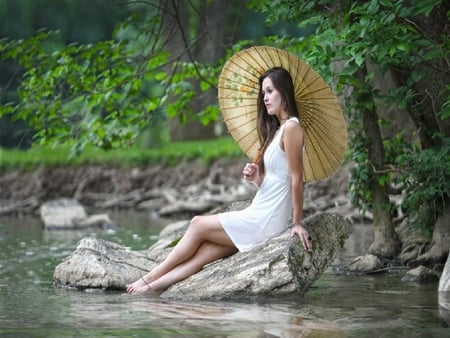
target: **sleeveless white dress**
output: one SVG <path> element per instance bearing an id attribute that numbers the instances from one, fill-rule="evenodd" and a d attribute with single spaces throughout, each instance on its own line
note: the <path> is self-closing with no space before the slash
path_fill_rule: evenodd
<path id="1" fill-rule="evenodd" d="M 291 118 L 280 127 L 271 143 L 266 150 L 264 156 L 265 176 L 250 206 L 242 210 L 219 213 L 218 216 L 220 223 L 234 244 L 241 252 L 248 251 L 264 243 L 269 239 L 278 235 L 288 227 L 288 223 L 292 215 L 292 208 L 291 177 L 289 171 L 286 155 L 280 146 L 281 137 L 283 134 L 284 127 L 290 120 L 299 123 L 298 118 Z"/>

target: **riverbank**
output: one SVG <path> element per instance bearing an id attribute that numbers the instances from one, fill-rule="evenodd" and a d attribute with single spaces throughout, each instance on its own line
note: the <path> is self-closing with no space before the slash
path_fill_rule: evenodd
<path id="1" fill-rule="evenodd" d="M 145 210 L 156 213 L 160 216 L 183 217 L 206 212 L 220 206 L 226 206 L 237 200 L 251 199 L 255 191 L 254 187 L 241 180 L 242 168 L 247 161 L 246 157 L 231 157 L 212 161 L 209 166 L 197 160 L 182 160 L 176 165 L 153 165 L 128 167 L 93 165 L 67 167 L 61 166 L 41 166 L 32 171 L 22 169 L 4 170 L 0 173 L 0 216 L 22 215 L 27 214 L 38 215 L 40 205 L 47 201 L 65 197 L 77 199 L 89 210 L 120 210 L 124 209 Z M 347 186 L 350 167 L 348 165 L 342 167 L 332 176 L 326 180 L 308 184 L 305 196 L 305 209 L 323 210 L 345 205 L 346 210 L 340 210 L 340 214 L 351 216 L 356 212 L 350 205 L 347 195 Z"/>
<path id="2" fill-rule="evenodd" d="M 156 203 L 156 195 L 163 195 L 169 198 L 171 188 L 183 188 L 202 181 L 206 178 L 216 181 L 224 177 L 239 178 L 241 167 L 246 160 L 235 141 L 230 136 L 211 140 L 176 142 L 168 142 L 155 147 L 141 147 L 136 145 L 127 149 L 114 149 L 107 151 L 95 148 L 86 148 L 79 156 L 71 157 L 71 150 L 70 146 L 46 147 L 34 147 L 28 150 L 6 149 L 0 148 L 0 215 L 36 215 L 41 204 L 50 200 L 65 197 L 78 198 L 88 209 L 128 209 L 132 208 L 151 209 L 158 206 L 139 204 L 143 201 L 150 200 Z M 224 184 L 235 185 L 228 178 Z M 207 188 L 215 190 L 210 183 Z M 168 202 L 175 200 L 172 196 Z"/>
<path id="3" fill-rule="evenodd" d="M 3 170 L 0 174 L 0 215 L 13 215 L 36 214 L 40 205 L 49 200 L 66 197 L 78 199 L 82 204 L 91 209 L 146 209 L 142 202 L 152 200 L 156 203 L 157 195 L 166 195 L 167 202 L 181 197 L 177 190 L 181 191 L 187 187 L 198 186 L 199 190 L 202 185 L 211 181 L 216 184 L 236 186 L 244 159 L 229 159 L 214 161 L 210 167 L 198 161 L 190 161 L 184 160 L 176 165 L 154 165 L 125 167 L 100 165 L 64 166 L 41 166 L 32 171 L 23 169 Z M 179 195 L 171 198 L 169 194 Z"/>

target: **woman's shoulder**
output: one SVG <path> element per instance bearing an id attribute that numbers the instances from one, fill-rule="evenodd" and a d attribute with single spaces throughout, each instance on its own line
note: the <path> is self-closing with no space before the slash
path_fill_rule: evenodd
<path id="1" fill-rule="evenodd" d="M 285 123 L 285 129 L 301 129 L 301 127 L 299 119 L 296 117 L 290 117 Z"/>
<path id="2" fill-rule="evenodd" d="M 294 116 L 290 117 L 287 121 L 287 122 L 292 121 L 294 121 L 298 123 L 299 125 L 300 123 L 299 118 L 298 118 Z"/>
<path id="3" fill-rule="evenodd" d="M 291 117 L 285 122 L 284 127 L 284 134 L 287 134 L 289 138 L 291 136 L 295 137 L 299 137 L 297 136 L 303 137 L 303 130 L 300 123 L 299 119 L 296 117 Z"/>

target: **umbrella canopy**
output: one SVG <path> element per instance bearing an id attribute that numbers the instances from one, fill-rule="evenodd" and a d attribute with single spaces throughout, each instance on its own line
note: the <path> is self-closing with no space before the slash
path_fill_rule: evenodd
<path id="1" fill-rule="evenodd" d="M 266 71 L 274 67 L 283 67 L 290 73 L 294 83 L 295 97 L 300 117 L 300 123 L 305 132 L 304 173 L 304 182 L 314 181 L 326 178 L 334 172 L 341 164 L 347 144 L 347 126 L 338 99 L 329 86 L 317 72 L 293 54 L 277 48 L 265 46 L 259 46 L 246 49 L 236 53 L 225 64 L 219 78 L 218 89 L 218 98 L 221 111 L 225 123 L 230 133 L 248 157 L 254 160 L 260 147 L 256 126 L 257 112 L 257 101 L 259 90 L 259 77 Z"/>

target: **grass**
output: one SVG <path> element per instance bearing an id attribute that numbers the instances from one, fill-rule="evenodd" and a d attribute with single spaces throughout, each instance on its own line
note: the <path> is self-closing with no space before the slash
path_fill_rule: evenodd
<path id="1" fill-rule="evenodd" d="M 78 157 L 70 159 L 69 157 L 70 151 L 69 147 L 58 147 L 52 148 L 48 147 L 40 148 L 36 147 L 26 150 L 15 150 L 0 149 L 0 169 L 4 170 L 17 169 L 23 169 L 32 170 L 40 166 L 52 167 L 62 166 L 102 165 L 128 167 L 133 166 L 140 166 L 156 164 L 174 165 L 183 161 L 191 161 L 196 160 L 206 165 L 219 158 L 236 158 L 244 155 L 234 140 L 230 137 L 225 137 L 212 140 L 173 142 L 168 143 L 158 148 L 144 148 L 134 147 L 123 149 L 114 149 L 109 151 L 93 148 L 88 148 Z"/>

